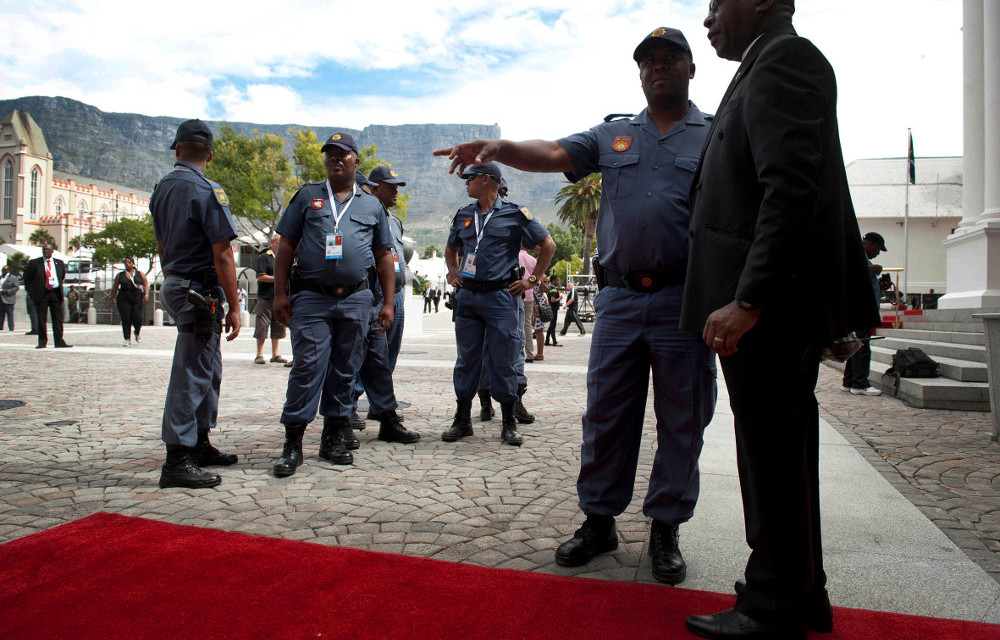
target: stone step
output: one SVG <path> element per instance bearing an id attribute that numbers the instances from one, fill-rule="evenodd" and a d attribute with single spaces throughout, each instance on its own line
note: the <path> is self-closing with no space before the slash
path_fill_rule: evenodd
<path id="1" fill-rule="evenodd" d="M 869 385 L 882 390 L 885 394 L 899 398 L 909 406 L 917 408 L 990 412 L 990 405 L 988 384 L 979 382 L 964 382 L 943 378 L 899 378 L 899 390 L 895 389 L 895 376 L 882 377 L 889 365 L 879 362 L 873 362 L 870 370 Z M 842 372 L 844 367 L 843 363 L 828 362 L 824 363 Z"/>
<path id="2" fill-rule="evenodd" d="M 988 376 L 986 363 L 950 358 L 943 356 L 931 356 L 934 360 L 940 364 L 940 370 L 942 377 L 964 382 L 988 382 Z M 872 361 L 886 364 L 887 367 L 891 365 L 895 350 L 884 348 L 880 346 L 873 346 L 884 341 L 876 341 L 871 348 L 872 352 Z"/>
<path id="3" fill-rule="evenodd" d="M 984 333 L 983 323 L 981 321 L 967 322 L 947 322 L 927 320 L 909 319 L 902 321 L 902 329 L 909 329 L 949 332 L 973 332 Z"/>
<path id="4" fill-rule="evenodd" d="M 923 310 L 920 315 L 915 317 L 920 317 L 937 322 L 970 322 L 978 320 L 973 318 L 973 314 L 977 314 L 1000 311 L 1000 310 L 980 309 L 929 309 Z"/>
<path id="5" fill-rule="evenodd" d="M 910 347 L 915 347 L 923 350 L 926 354 L 935 359 L 942 357 L 975 362 L 986 363 L 986 356 L 985 347 L 980 345 L 969 345 L 935 341 L 902 339 L 893 337 L 886 337 L 885 339 L 877 341 L 879 348 L 888 349 L 893 351 Z"/>
<path id="6" fill-rule="evenodd" d="M 937 330 L 930 330 L 922 327 L 916 328 L 908 328 L 905 324 L 903 329 L 886 329 L 880 328 L 876 330 L 876 335 L 909 340 L 920 340 L 947 343 L 985 346 L 985 335 L 982 331 L 978 332 Z"/>

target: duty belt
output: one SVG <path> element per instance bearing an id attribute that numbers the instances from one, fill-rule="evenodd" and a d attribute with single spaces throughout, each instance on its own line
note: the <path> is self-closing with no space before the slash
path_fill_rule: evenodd
<path id="1" fill-rule="evenodd" d="M 173 271 L 169 271 L 163 270 L 164 276 L 173 276 L 199 283 L 204 289 L 211 289 L 218 285 L 217 275 L 215 271 L 209 270 L 193 273 L 188 273 Z"/>
<path id="2" fill-rule="evenodd" d="M 368 280 L 364 279 L 353 285 L 328 285 L 313 281 L 304 279 L 295 279 L 290 281 L 290 293 L 293 294 L 306 290 L 324 294 L 335 297 L 347 297 L 359 291 L 369 288 Z"/>
<path id="3" fill-rule="evenodd" d="M 684 285 L 685 275 L 684 271 L 670 272 L 644 271 L 636 271 L 624 274 L 605 268 L 603 268 L 604 275 L 607 285 L 617 287 L 629 289 L 644 293 L 653 293 L 667 286 Z"/>
<path id="4" fill-rule="evenodd" d="M 489 281 L 478 281 L 470 279 L 463 279 L 463 283 L 462 288 L 471 291 L 477 291 L 481 292 L 488 291 L 494 291 L 506 288 L 512 281 L 508 279 L 495 280 Z"/>

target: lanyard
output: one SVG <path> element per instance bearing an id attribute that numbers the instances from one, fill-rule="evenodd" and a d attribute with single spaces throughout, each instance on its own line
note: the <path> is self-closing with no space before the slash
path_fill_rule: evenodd
<path id="1" fill-rule="evenodd" d="M 479 217 L 479 211 L 474 211 L 474 219 L 477 235 L 476 247 L 474 253 L 478 253 L 479 248 L 486 226 L 490 220 L 495 210 L 491 209 L 490 213 L 484 217 L 482 228 L 480 228 Z"/>
<path id="2" fill-rule="evenodd" d="M 331 188 L 329 180 L 326 183 L 326 187 L 331 204 L 334 216 L 334 233 L 337 233 L 339 229 L 339 223 L 357 195 L 357 186 L 354 185 L 351 198 L 341 210 L 339 214 L 337 213 L 336 200 Z"/>

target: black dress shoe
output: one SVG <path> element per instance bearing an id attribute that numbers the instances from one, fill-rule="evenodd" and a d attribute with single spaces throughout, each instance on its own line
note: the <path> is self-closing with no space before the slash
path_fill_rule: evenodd
<path id="1" fill-rule="evenodd" d="M 42 344 L 40 344 L 35 347 L 37 349 L 45 349 L 46 347 L 46 345 Z"/>
<path id="2" fill-rule="evenodd" d="M 690 616 L 685 621 L 686 627 L 692 632 L 699 636 L 715 640 L 806 640 L 806 631 L 803 626 L 793 625 L 782 627 L 766 625 L 734 609 L 730 609 L 713 615 L 699 616 Z"/>
<path id="3" fill-rule="evenodd" d="M 805 610 L 805 623 L 809 630 L 824 633 L 833 632 L 833 611 L 826 588 L 812 590 L 806 597 Z M 746 587 L 745 579 L 738 579 L 733 586 L 737 595 L 741 595 Z"/>
<path id="4" fill-rule="evenodd" d="M 28 331 L 30 332 L 26 332 L 25 335 L 38 335 L 38 332 L 36 331 Z"/>
<path id="5" fill-rule="evenodd" d="M 55 348 L 72 348 L 72 345 L 62 342 L 63 343 L 59 343 L 55 344 Z"/>
<path id="6" fill-rule="evenodd" d="M 580 566 L 588 563 L 594 556 L 615 550 L 618 546 L 618 538 L 613 517 L 607 516 L 588 516 L 581 528 L 576 531 L 573 538 L 561 544 L 556 551 L 555 557 L 558 565 L 571 567 Z"/>
<path id="7" fill-rule="evenodd" d="M 675 585 L 683 581 L 686 576 L 686 564 L 679 549 L 678 526 L 652 520 L 649 547 L 649 554 L 652 559 L 652 573 L 657 580 L 666 584 Z"/>

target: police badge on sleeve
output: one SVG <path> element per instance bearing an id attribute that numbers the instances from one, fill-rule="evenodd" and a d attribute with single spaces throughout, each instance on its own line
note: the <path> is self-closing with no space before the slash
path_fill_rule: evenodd
<path id="1" fill-rule="evenodd" d="M 217 201 L 221 206 L 225 207 L 229 205 L 229 200 L 223 188 L 219 187 L 213 189 L 214 194 Z"/>

